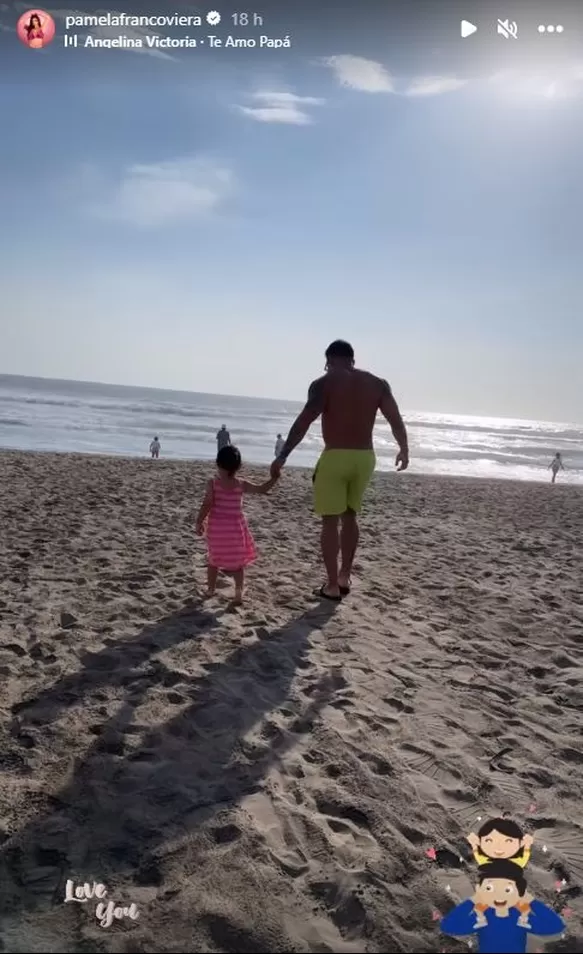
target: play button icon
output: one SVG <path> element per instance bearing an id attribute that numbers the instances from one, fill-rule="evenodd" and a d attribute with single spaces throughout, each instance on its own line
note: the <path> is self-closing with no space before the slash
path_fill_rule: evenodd
<path id="1" fill-rule="evenodd" d="M 478 29 L 476 25 L 466 20 L 462 20 L 460 26 L 461 37 L 466 38 L 475 33 Z"/>

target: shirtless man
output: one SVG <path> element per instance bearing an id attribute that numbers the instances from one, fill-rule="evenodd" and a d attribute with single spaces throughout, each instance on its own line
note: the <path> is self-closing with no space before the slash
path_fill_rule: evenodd
<path id="1" fill-rule="evenodd" d="M 387 382 L 367 372 L 354 367 L 354 351 L 349 343 L 337 339 L 326 350 L 326 374 L 313 382 L 309 387 L 307 403 L 291 428 L 282 450 L 271 465 L 271 476 L 277 477 L 292 451 L 303 439 L 314 421 L 322 415 L 322 432 L 325 448 L 317 464 L 314 476 L 314 504 L 316 513 L 322 517 L 321 548 L 328 579 L 318 592 L 320 596 L 337 602 L 350 592 L 352 567 L 359 539 L 357 515 L 361 508 L 362 498 L 374 471 L 376 460 L 373 448 L 373 430 L 378 409 L 384 415 L 400 448 L 396 458 L 397 470 L 405 470 L 409 462 L 407 432 L 398 407 Z M 338 570 L 338 549 L 341 553 L 341 566 Z"/>

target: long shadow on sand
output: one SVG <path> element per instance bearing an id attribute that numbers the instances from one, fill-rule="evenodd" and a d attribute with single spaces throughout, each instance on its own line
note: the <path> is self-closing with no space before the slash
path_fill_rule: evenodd
<path id="1" fill-rule="evenodd" d="M 131 873 L 136 883 L 155 885 L 163 881 L 162 848 L 173 838 L 194 832 L 200 824 L 259 788 L 267 771 L 313 724 L 316 716 L 337 689 L 333 676 L 304 687 L 304 702 L 289 700 L 286 730 L 264 718 L 287 700 L 298 668 L 309 669 L 310 634 L 324 626 L 336 607 L 332 604 L 316 607 L 253 643 L 236 649 L 221 663 L 206 664 L 203 676 L 189 678 L 151 660 L 146 669 L 138 669 L 153 653 L 176 644 L 196 630 L 212 629 L 220 623 L 214 616 L 186 611 L 145 630 L 137 640 L 116 644 L 84 661 L 92 667 L 65 679 L 19 708 L 20 719 L 45 717 L 62 705 L 80 701 L 85 693 L 112 681 L 127 687 L 115 715 L 105 722 L 92 746 L 76 767 L 72 781 L 52 796 L 50 809 L 4 843 L 0 860 L 0 912 L 15 914 L 20 909 L 47 905 L 61 890 L 64 877 L 103 881 Z M 152 696 L 159 701 L 164 718 L 168 710 L 167 691 L 160 688 L 173 684 L 182 708 L 176 716 L 153 728 L 135 722 L 138 707 Z M 217 824 L 216 841 L 229 836 Z M 253 742 L 246 738 L 254 726 Z M 116 659 L 121 671 L 112 667 Z"/>
<path id="2" fill-rule="evenodd" d="M 220 624 L 220 617 L 192 605 L 188 605 L 171 616 L 148 626 L 135 638 L 128 640 L 104 639 L 105 649 L 99 652 L 85 652 L 80 655 L 81 670 L 64 677 L 36 696 L 25 700 L 12 706 L 12 713 L 15 718 L 13 729 L 16 734 L 23 722 L 42 724 L 58 717 L 59 710 L 78 704 L 88 695 L 100 699 L 99 690 L 103 687 L 129 687 L 133 693 L 139 694 L 141 687 L 144 691 L 152 686 L 152 679 L 166 686 L 174 685 L 181 677 L 170 673 L 160 660 L 151 660 L 149 668 L 142 668 L 155 654 L 174 647 L 187 640 L 195 639 L 217 628 Z"/>

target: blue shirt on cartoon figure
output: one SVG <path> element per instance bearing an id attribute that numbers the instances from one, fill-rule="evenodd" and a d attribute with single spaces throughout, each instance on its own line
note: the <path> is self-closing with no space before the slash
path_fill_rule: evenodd
<path id="1" fill-rule="evenodd" d="M 479 876 L 479 885 L 473 898 L 463 902 L 441 920 L 441 933 L 452 936 L 467 936 L 476 933 L 479 954 L 526 954 L 528 934 L 548 937 L 561 934 L 566 928 L 561 917 L 547 905 L 526 895 L 526 880 L 521 870 L 509 860 L 493 862 L 483 867 Z M 521 913 L 515 905 L 529 901 L 527 927 L 518 924 Z M 484 910 L 481 927 L 477 921 L 476 905 Z"/>

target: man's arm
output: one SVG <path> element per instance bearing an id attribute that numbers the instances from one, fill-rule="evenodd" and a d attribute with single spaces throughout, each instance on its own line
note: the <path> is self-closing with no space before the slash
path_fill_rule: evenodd
<path id="1" fill-rule="evenodd" d="M 397 463 L 401 463 L 401 469 L 405 469 L 408 464 L 409 457 L 408 438 L 406 428 L 391 389 L 387 381 L 383 381 L 383 388 L 379 405 L 379 409 L 389 424 L 400 451 L 397 459 Z"/>
<path id="2" fill-rule="evenodd" d="M 322 414 L 324 407 L 325 378 L 321 377 L 312 383 L 309 388 L 307 401 L 305 406 L 292 426 L 277 460 L 284 463 L 295 448 L 302 441 L 313 422 Z"/>
<path id="3" fill-rule="evenodd" d="M 471 899 L 463 902 L 454 908 L 441 920 L 440 929 L 443 934 L 454 936 L 467 936 L 475 933 L 475 920 L 474 901 Z"/>
<path id="4" fill-rule="evenodd" d="M 531 925 L 530 930 L 531 933 L 539 936 L 551 936 L 558 935 L 565 931 L 566 925 L 562 918 L 553 910 L 543 903 L 537 900 L 532 900 L 530 907 L 529 920 Z"/>

